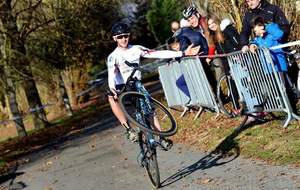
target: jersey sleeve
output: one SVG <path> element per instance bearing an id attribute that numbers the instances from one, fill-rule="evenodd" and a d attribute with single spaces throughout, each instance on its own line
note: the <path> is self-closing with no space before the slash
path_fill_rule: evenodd
<path id="1" fill-rule="evenodd" d="M 108 77 L 108 85 L 110 89 L 115 89 L 114 74 L 114 66 L 115 62 L 114 58 L 110 55 L 107 59 L 107 63 Z"/>

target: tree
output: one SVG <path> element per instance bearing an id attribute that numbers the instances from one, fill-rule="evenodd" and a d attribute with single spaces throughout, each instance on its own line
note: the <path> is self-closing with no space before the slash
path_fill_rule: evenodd
<path id="1" fill-rule="evenodd" d="M 3 33 L 7 37 L 10 42 L 10 58 L 12 61 L 10 67 L 14 68 L 14 74 L 19 75 L 23 80 L 22 86 L 23 85 L 26 95 L 27 100 L 30 108 L 41 108 L 42 104 L 39 95 L 34 79 L 31 69 L 31 65 L 30 61 L 27 56 L 26 45 L 26 40 L 29 36 L 40 28 L 49 25 L 49 23 L 53 22 L 53 19 L 48 19 L 45 15 L 42 9 L 42 0 L 16 1 L 9 0 L 5 0 L 0 6 L 0 20 L 4 29 Z M 35 128 L 41 128 L 47 126 L 47 120 L 46 115 L 43 109 L 37 109 L 37 111 L 33 113 L 33 123 Z"/>
<path id="2" fill-rule="evenodd" d="M 3 37 L 1 41 L 2 41 L 1 45 L 0 46 L 1 64 L 2 68 L 1 71 L 2 75 L 1 76 L 1 80 L 2 86 L 7 94 L 9 104 L 9 108 L 14 122 L 17 130 L 18 136 L 23 137 L 27 135 L 23 121 L 19 110 L 18 105 L 16 98 L 16 90 L 12 77 L 12 72 L 11 70 L 9 60 L 10 62 L 9 56 L 7 56 L 8 52 L 7 50 L 10 45 L 8 40 L 7 39 L 4 35 L 0 35 Z"/>
<path id="3" fill-rule="evenodd" d="M 167 38 L 171 36 L 171 34 L 170 23 L 175 20 L 179 20 L 182 16 L 181 17 L 181 12 L 183 8 L 183 4 L 181 1 L 175 0 L 152 0 L 152 3 L 150 9 L 147 13 L 147 19 L 149 23 L 151 31 L 153 32 L 156 38 L 160 43 L 164 44 Z"/>
<path id="4" fill-rule="evenodd" d="M 53 1 L 50 7 L 54 7 L 51 11 L 55 16 L 55 21 L 50 27 L 39 30 L 39 33 L 32 35 L 28 41 L 28 47 L 29 55 L 34 59 L 54 67 L 63 80 L 60 84 L 65 84 L 66 86 L 67 94 L 72 106 L 77 106 L 77 101 L 76 94 L 84 88 L 86 84 L 85 83 L 88 78 L 88 70 L 95 65 L 104 64 L 103 60 L 114 47 L 110 32 L 111 26 L 115 21 L 119 20 L 121 16 L 117 10 L 119 10 L 119 5 L 118 1 L 99 0 L 84 0 L 80 1 L 76 0 L 56 0 L 58 1 Z"/>
<path id="5" fill-rule="evenodd" d="M 154 48 L 157 46 L 158 42 L 154 35 L 150 29 L 149 24 L 147 20 L 146 15 L 150 7 L 150 1 L 146 0 L 135 0 L 136 6 L 136 12 L 134 12 L 134 18 L 132 18 L 132 28 L 131 26 L 132 31 L 131 40 L 133 44 L 139 44 L 149 48 Z"/>

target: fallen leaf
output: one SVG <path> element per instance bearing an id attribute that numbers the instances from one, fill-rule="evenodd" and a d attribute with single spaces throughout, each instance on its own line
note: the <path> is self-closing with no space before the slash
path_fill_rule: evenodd
<path id="1" fill-rule="evenodd" d="M 197 179 L 196 183 L 199 184 L 207 184 L 211 182 L 212 180 L 213 179 L 206 178 L 204 179 L 201 178 Z"/>

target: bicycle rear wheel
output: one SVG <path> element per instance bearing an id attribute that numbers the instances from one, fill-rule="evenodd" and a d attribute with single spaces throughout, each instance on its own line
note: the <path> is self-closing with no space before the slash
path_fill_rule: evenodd
<path id="1" fill-rule="evenodd" d="M 142 133 L 142 137 L 140 142 L 140 146 L 144 155 L 143 161 L 145 169 L 150 181 L 154 188 L 159 188 L 160 186 L 160 176 L 157 159 L 156 146 L 151 146 L 149 142 L 146 138 L 144 133 Z"/>
<path id="2" fill-rule="evenodd" d="M 234 112 L 234 110 L 238 107 L 240 107 L 240 105 L 234 105 L 233 97 L 232 94 L 231 89 L 229 85 L 230 76 L 224 74 L 222 75 L 221 75 L 218 81 L 217 88 L 217 97 L 219 106 L 222 112 L 226 115 L 230 117 L 235 117 L 236 115 Z"/>
<path id="3" fill-rule="evenodd" d="M 156 135 L 163 136 L 170 136 L 174 135 L 177 131 L 177 127 L 176 122 L 174 118 L 167 108 L 158 101 L 151 97 L 148 99 L 143 94 L 132 91 L 123 93 L 119 98 L 119 101 L 121 108 L 129 121 L 144 131 L 146 131 Z"/>

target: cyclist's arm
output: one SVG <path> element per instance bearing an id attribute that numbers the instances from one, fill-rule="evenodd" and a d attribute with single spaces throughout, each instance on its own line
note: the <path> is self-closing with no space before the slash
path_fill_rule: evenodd
<path id="1" fill-rule="evenodd" d="M 181 51 L 162 50 L 157 50 L 159 51 L 153 50 L 146 50 L 148 51 L 143 51 L 142 55 L 141 56 L 145 58 L 150 58 L 167 59 L 172 58 L 183 57 L 184 55 L 185 54 Z"/>
<path id="2" fill-rule="evenodd" d="M 114 80 L 115 75 L 114 73 L 114 69 L 115 59 L 114 61 L 113 57 L 109 56 L 107 60 L 108 77 L 108 83 L 109 89 L 113 92 L 117 91 L 115 89 L 115 80 L 114 82 L 115 78 Z"/>

